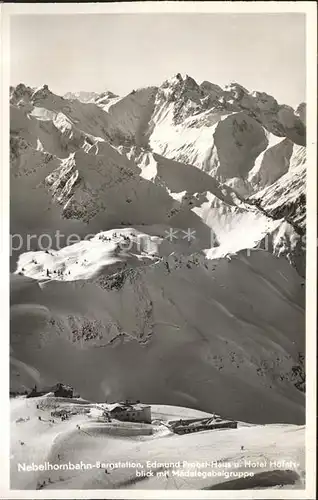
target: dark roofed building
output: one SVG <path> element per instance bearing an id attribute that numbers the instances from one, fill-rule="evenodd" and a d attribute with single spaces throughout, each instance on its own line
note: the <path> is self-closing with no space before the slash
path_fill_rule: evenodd
<path id="1" fill-rule="evenodd" d="M 126 403 L 114 403 L 113 405 L 109 405 L 108 411 L 111 417 L 124 421 L 136 422 L 147 423 L 151 423 L 151 409 L 150 405 L 146 405 L 138 403 Z"/>
<path id="2" fill-rule="evenodd" d="M 73 396 L 73 388 L 70 386 L 60 383 L 59 382 L 54 390 L 54 395 L 55 397 L 59 397 L 72 398 Z"/>

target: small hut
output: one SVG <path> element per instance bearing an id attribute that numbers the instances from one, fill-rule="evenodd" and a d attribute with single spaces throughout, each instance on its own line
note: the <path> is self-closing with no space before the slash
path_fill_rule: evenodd
<path id="1" fill-rule="evenodd" d="M 28 391 L 27 398 L 39 397 L 44 395 L 45 393 L 45 391 L 43 390 L 40 391 L 38 390 L 36 384 L 29 393 Z"/>

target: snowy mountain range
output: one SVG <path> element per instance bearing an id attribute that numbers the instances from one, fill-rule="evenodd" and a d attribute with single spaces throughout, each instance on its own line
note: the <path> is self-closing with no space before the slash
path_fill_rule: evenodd
<path id="1" fill-rule="evenodd" d="M 304 422 L 303 359 L 305 337 L 304 306 L 306 202 L 306 105 L 302 102 L 296 111 L 263 92 L 251 92 L 235 82 L 224 88 L 206 81 L 200 84 L 187 75 L 178 74 L 158 87 L 140 88 L 121 98 L 110 91 L 67 93 L 64 97 L 53 94 L 47 86 L 36 89 L 20 84 L 10 89 L 11 233 L 21 235 L 21 246 L 12 248 L 11 345 L 12 362 L 11 391 L 19 391 L 61 381 L 72 385 L 86 398 L 96 400 L 134 398 L 152 403 L 185 406 L 253 423 L 287 422 L 300 424 Z M 38 242 L 52 240 L 53 244 L 45 251 Z M 56 244 L 57 230 L 64 236 L 61 247 Z M 64 244 L 73 234 L 79 236 L 75 244 Z"/>

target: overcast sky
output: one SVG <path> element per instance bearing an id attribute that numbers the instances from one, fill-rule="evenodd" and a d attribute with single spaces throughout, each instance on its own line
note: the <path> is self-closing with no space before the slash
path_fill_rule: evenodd
<path id="1" fill-rule="evenodd" d="M 163 81 L 179 72 L 188 74 L 200 83 L 207 80 L 222 86 L 232 81 L 238 82 L 251 90 L 264 91 L 275 96 L 278 102 L 296 106 L 305 99 L 305 14 L 186 14 L 147 14 L 19 15 L 11 16 L 11 84 L 24 83 L 31 86 L 47 84 L 52 91 L 58 94 L 82 90 L 97 91 L 110 90 L 120 95 L 124 95 L 133 89 L 149 85 L 160 85 Z"/>

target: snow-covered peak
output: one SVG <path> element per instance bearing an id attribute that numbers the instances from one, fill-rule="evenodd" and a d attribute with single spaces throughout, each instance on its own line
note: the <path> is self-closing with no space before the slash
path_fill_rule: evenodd
<path id="1" fill-rule="evenodd" d="M 33 88 L 22 83 L 21 83 L 14 87 L 15 86 L 10 87 L 10 103 L 20 105 L 24 103 L 26 104 L 29 103 L 34 90 Z"/>
<path id="2" fill-rule="evenodd" d="M 36 89 L 33 93 L 31 97 L 32 100 L 35 101 L 39 99 L 44 99 L 50 95 L 52 95 L 53 94 L 46 84 L 44 84 Z"/>
<path id="3" fill-rule="evenodd" d="M 203 93 L 196 81 L 191 77 L 187 74 L 183 75 L 180 73 L 178 73 L 170 79 L 166 80 L 161 86 L 159 90 L 164 91 L 164 95 L 170 99 L 175 100 L 178 98 L 187 98 L 194 99 L 197 97 L 202 97 Z"/>
<path id="4" fill-rule="evenodd" d="M 200 86 L 204 93 L 206 93 L 215 97 L 220 97 L 222 94 L 223 96 L 223 90 L 219 85 L 212 83 L 208 81 L 203 81 Z"/>
<path id="5" fill-rule="evenodd" d="M 179 86 L 181 85 L 185 87 L 186 86 L 189 88 L 196 89 L 199 87 L 197 83 L 192 77 L 187 74 L 183 73 L 178 73 L 172 77 L 171 78 L 166 80 L 162 85 L 162 87 L 172 87 Z"/>
<path id="6" fill-rule="evenodd" d="M 70 100 L 76 99 L 84 103 L 90 102 L 94 102 L 97 97 L 98 99 L 99 95 L 97 92 L 83 91 L 80 91 L 76 92 L 70 92 L 66 93 L 63 97 Z"/>
<path id="7" fill-rule="evenodd" d="M 249 94 L 249 92 L 245 87 L 240 84 L 236 82 L 230 82 L 230 83 L 226 85 L 224 90 L 231 93 L 239 99 L 241 97 L 245 94 L 245 95 Z"/>

